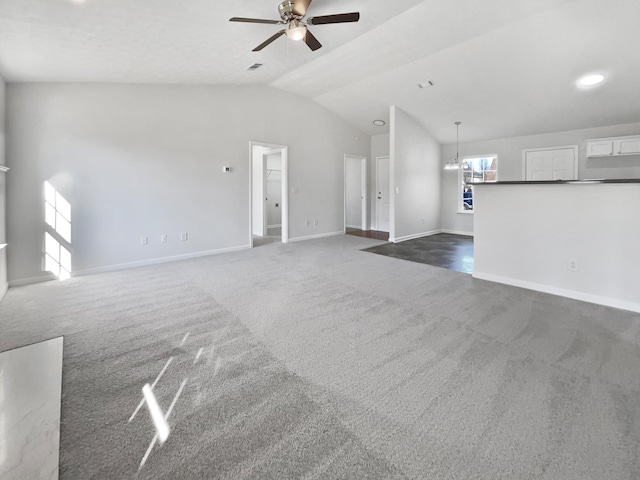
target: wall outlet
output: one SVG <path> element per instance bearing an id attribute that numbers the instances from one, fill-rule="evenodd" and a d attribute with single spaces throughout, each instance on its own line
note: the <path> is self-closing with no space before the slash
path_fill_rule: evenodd
<path id="1" fill-rule="evenodd" d="M 319 223 L 317 219 L 315 221 L 314 219 L 314 224 L 316 227 Z"/>
<path id="2" fill-rule="evenodd" d="M 143 236 L 142 238 L 141 236 L 140 243 L 142 245 L 148 245 L 148 238 L 147 236 Z"/>
<path id="3" fill-rule="evenodd" d="M 310 221 L 308 220 L 305 221 L 305 226 L 308 226 L 306 227 L 310 226 Z"/>
<path id="4" fill-rule="evenodd" d="M 182 232 L 181 235 L 181 241 L 187 241 L 188 239 L 188 232 Z"/>
<path id="5" fill-rule="evenodd" d="M 568 271 L 577 271 L 579 270 L 578 263 L 577 259 L 576 259 L 571 258 L 567 260 Z"/>
<path id="6" fill-rule="evenodd" d="M 168 239 L 167 234 L 161 234 L 160 239 L 161 243 L 166 243 Z"/>
<path id="7" fill-rule="evenodd" d="M 291 191 L 293 195 L 294 194 L 298 194 L 299 193 L 299 189 L 296 187 L 292 187 Z"/>

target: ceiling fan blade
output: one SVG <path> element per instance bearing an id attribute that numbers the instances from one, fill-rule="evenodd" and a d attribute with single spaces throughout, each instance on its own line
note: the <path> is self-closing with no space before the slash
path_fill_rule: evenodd
<path id="1" fill-rule="evenodd" d="M 311 17 L 306 20 L 308 24 L 313 25 L 344 23 L 355 22 L 359 21 L 360 16 L 360 12 L 354 12 L 352 13 L 348 13 Z"/>
<path id="2" fill-rule="evenodd" d="M 285 34 L 285 30 L 283 29 L 272 36 L 264 42 L 252 50 L 255 52 L 262 50 L 264 48 L 281 36 Z"/>
<path id="3" fill-rule="evenodd" d="M 304 16 L 311 3 L 312 0 L 294 0 L 293 12 L 297 15 Z"/>
<path id="4" fill-rule="evenodd" d="M 307 29 L 306 35 L 305 36 L 303 40 L 312 51 L 315 51 L 322 47 L 322 45 L 312 33 Z"/>
<path id="5" fill-rule="evenodd" d="M 233 17 L 228 20 L 231 22 L 257 23 L 262 24 L 283 24 L 283 22 L 279 20 L 258 19 L 250 18 L 237 17 Z"/>

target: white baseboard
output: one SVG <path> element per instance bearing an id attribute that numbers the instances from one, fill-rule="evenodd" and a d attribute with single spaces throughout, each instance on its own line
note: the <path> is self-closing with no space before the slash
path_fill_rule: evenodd
<path id="1" fill-rule="evenodd" d="M 276 224 L 274 225 L 267 225 L 267 228 L 278 228 L 283 226 L 280 224 Z"/>
<path id="2" fill-rule="evenodd" d="M 434 230 L 434 231 L 418 233 L 419 234 L 414 234 L 401 237 L 394 238 L 393 240 L 389 239 L 394 243 L 398 243 L 406 241 L 423 237 L 430 236 L 437 234 L 442 233 L 442 230 Z"/>
<path id="3" fill-rule="evenodd" d="M 73 272 L 71 276 L 78 276 L 108 272 L 145 266 L 149 266 L 183 260 L 239 251 L 250 249 L 249 245 L 244 246 L 233 247 L 208 251 L 197 252 L 193 253 L 153 259 L 101 267 L 92 268 Z"/>
<path id="4" fill-rule="evenodd" d="M 208 251 L 165 257 L 133 262 L 79 270 L 72 272 L 73 277 L 86 275 L 103 273 L 140 267 L 149 266 L 189 259 L 234 252 L 250 249 L 249 245 L 244 246 L 233 247 Z M 9 286 L 13 287 L 26 285 L 53 280 L 57 280 L 53 274 L 43 275 L 43 276 L 14 280 L 9 282 Z"/>
<path id="5" fill-rule="evenodd" d="M 467 232 L 455 230 L 446 229 L 442 229 L 441 233 L 444 233 L 458 235 L 469 236 L 473 237 L 474 236 L 474 232 Z"/>
<path id="6" fill-rule="evenodd" d="M 640 303 L 623 300 L 591 294 L 583 292 L 530 282 L 497 275 L 474 271 L 472 276 L 475 278 L 518 287 L 569 298 L 582 301 L 606 306 L 640 313 Z"/>
<path id="7" fill-rule="evenodd" d="M 351 228 L 361 230 L 366 230 L 362 228 L 362 225 L 345 225 L 346 228 Z"/>
<path id="8" fill-rule="evenodd" d="M 43 272 L 42 276 L 23 278 L 24 279 L 10 280 L 9 285 L 10 288 L 28 285 L 56 280 L 58 278 L 52 274 L 47 272 Z"/>
<path id="9" fill-rule="evenodd" d="M 322 238 L 340 235 L 344 235 L 344 230 L 343 230 L 336 232 L 332 232 L 320 234 L 312 235 L 301 237 L 289 238 L 289 242 L 297 242 L 309 240 Z"/>

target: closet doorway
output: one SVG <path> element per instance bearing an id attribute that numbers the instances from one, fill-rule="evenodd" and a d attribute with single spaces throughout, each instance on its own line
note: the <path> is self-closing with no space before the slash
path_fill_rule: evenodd
<path id="1" fill-rule="evenodd" d="M 251 187 L 250 216 L 251 247 L 277 242 L 287 243 L 289 238 L 288 231 L 288 211 L 287 160 L 288 146 L 259 142 L 250 142 Z"/>

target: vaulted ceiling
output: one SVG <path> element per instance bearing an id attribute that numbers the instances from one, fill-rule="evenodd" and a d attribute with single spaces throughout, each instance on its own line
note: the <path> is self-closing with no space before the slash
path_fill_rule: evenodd
<path id="1" fill-rule="evenodd" d="M 359 23 L 310 26 L 324 47 L 312 53 L 304 44 L 282 37 L 259 53 L 251 50 L 282 27 L 274 25 L 230 23 L 229 18 L 234 16 L 278 19 L 277 0 L 1 0 L 0 5 L 0 72 L 7 82 L 109 82 L 167 84 L 218 84 L 267 85 L 311 98 L 369 134 L 385 133 L 389 127 L 374 127 L 373 119 L 388 120 L 389 105 L 397 105 L 416 119 L 441 143 L 455 142 L 455 121 L 461 121 L 461 141 L 542 133 L 640 121 L 640 63 L 638 59 L 640 4 L 639 0 L 313 0 L 308 16 L 357 11 L 362 13 Z M 600 86 L 588 89 L 576 87 L 577 77 L 590 72 L 602 72 L 607 78 Z M 256 71 L 247 71 L 247 67 L 256 62 L 264 65 Z M 418 84 L 432 81 L 434 85 L 419 89 Z"/>

